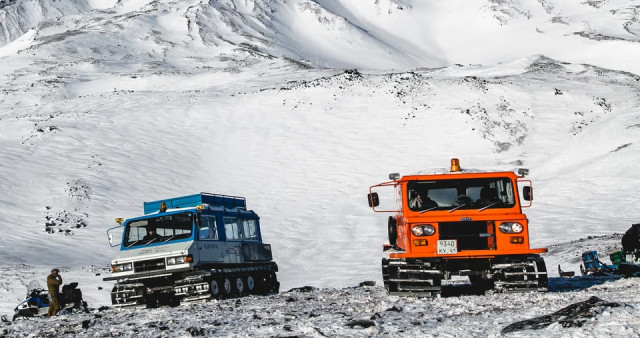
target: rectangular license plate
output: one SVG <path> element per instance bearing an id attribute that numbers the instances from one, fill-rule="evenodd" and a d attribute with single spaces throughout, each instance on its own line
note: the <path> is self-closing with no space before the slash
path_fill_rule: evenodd
<path id="1" fill-rule="evenodd" d="M 437 254 L 456 254 L 457 252 L 457 240 L 438 240 L 437 243 Z"/>

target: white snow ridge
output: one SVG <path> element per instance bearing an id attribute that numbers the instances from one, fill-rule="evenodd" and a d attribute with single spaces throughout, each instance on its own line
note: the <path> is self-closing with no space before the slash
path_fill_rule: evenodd
<path id="1" fill-rule="evenodd" d="M 637 187 L 640 177 L 640 5 L 634 0 L 587 1 L 461 0 L 217 0 L 0 0 L 0 258 L 0 313 L 10 318 L 33 278 L 44 282 L 50 268 L 59 267 L 65 282 L 78 281 L 89 311 L 50 319 L 31 318 L 0 324 L 0 336 L 127 336 L 149 337 L 230 336 L 333 337 L 337 336 L 552 337 L 640 337 L 640 280 L 594 277 L 559 278 L 556 266 L 580 274 L 581 252 L 596 249 L 606 262 L 609 251 L 621 247 L 619 235 L 639 220 Z M 545 293 L 496 293 L 478 296 L 464 278 L 446 282 L 441 299 L 388 297 L 382 286 L 380 263 L 382 244 L 386 242 L 386 215 L 372 213 L 365 200 L 369 186 L 385 181 L 391 172 L 409 174 L 446 166 L 453 157 L 460 158 L 462 167 L 495 170 L 530 169 L 535 199 L 527 212 L 532 247 L 548 247 L 549 291 Z M 222 300 L 151 309 L 113 309 L 111 303 L 110 261 L 118 250 L 110 247 L 105 233 L 116 218 L 142 215 L 142 202 L 202 192 L 246 197 L 248 208 L 259 213 L 264 241 L 271 244 L 282 290 L 278 295 Z"/>

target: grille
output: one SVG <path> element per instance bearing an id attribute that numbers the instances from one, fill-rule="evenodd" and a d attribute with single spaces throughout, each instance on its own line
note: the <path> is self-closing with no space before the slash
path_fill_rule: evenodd
<path id="1" fill-rule="evenodd" d="M 165 267 L 164 258 L 158 258 L 160 259 L 146 260 L 147 261 L 134 262 L 134 268 L 136 272 L 143 272 L 148 271 L 163 270 Z"/>
<path id="2" fill-rule="evenodd" d="M 451 222 L 439 223 L 439 240 L 449 240 L 453 239 L 457 240 L 457 245 L 458 251 L 469 250 L 482 250 L 495 249 L 495 228 L 493 222 L 477 221 L 473 221 L 469 222 Z"/>

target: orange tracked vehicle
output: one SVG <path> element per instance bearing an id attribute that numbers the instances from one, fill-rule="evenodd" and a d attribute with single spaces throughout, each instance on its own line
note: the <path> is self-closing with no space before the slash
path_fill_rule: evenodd
<path id="1" fill-rule="evenodd" d="M 393 213 L 388 220 L 389 243 L 383 246 L 382 272 L 384 285 L 390 294 L 407 295 L 440 296 L 442 279 L 450 279 L 452 275 L 468 276 L 473 286 L 498 291 L 546 291 L 548 280 L 544 260 L 539 254 L 547 252 L 544 248 L 530 249 L 528 219 L 521 209 L 532 205 L 532 182 L 524 177 L 529 170 L 519 169 L 517 174 L 513 172 L 491 172 L 460 169 L 459 159 L 452 159 L 450 169 L 432 173 L 406 176 L 390 174 L 390 181 L 371 186 L 368 197 L 369 205 L 375 212 Z M 381 198 L 377 191 L 384 188 L 393 188 L 393 195 L 380 207 Z"/>

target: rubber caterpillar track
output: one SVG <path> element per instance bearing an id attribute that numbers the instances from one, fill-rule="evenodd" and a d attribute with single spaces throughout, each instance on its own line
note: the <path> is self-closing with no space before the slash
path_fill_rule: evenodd
<path id="1" fill-rule="evenodd" d="M 382 258 L 382 272 L 384 285 L 390 295 L 407 296 L 436 297 L 440 296 L 442 289 L 441 283 L 442 279 L 448 279 L 447 272 L 447 261 L 437 259 L 419 258 Z M 548 280 L 546 268 L 543 259 L 537 256 L 528 257 L 508 257 L 494 261 L 488 260 L 482 276 L 469 275 L 471 283 L 481 288 L 498 292 L 520 292 L 547 291 Z"/>
<path id="2" fill-rule="evenodd" d="M 116 307 L 139 306 L 153 307 L 161 305 L 175 306 L 181 303 L 209 299 L 218 299 L 240 297 L 251 295 L 265 295 L 279 292 L 280 284 L 277 280 L 276 273 L 278 271 L 276 263 L 269 263 L 242 267 L 226 268 L 213 268 L 185 273 L 178 276 L 171 275 L 161 278 L 155 278 L 131 280 L 122 280 L 115 284 L 111 293 L 112 303 Z"/>

